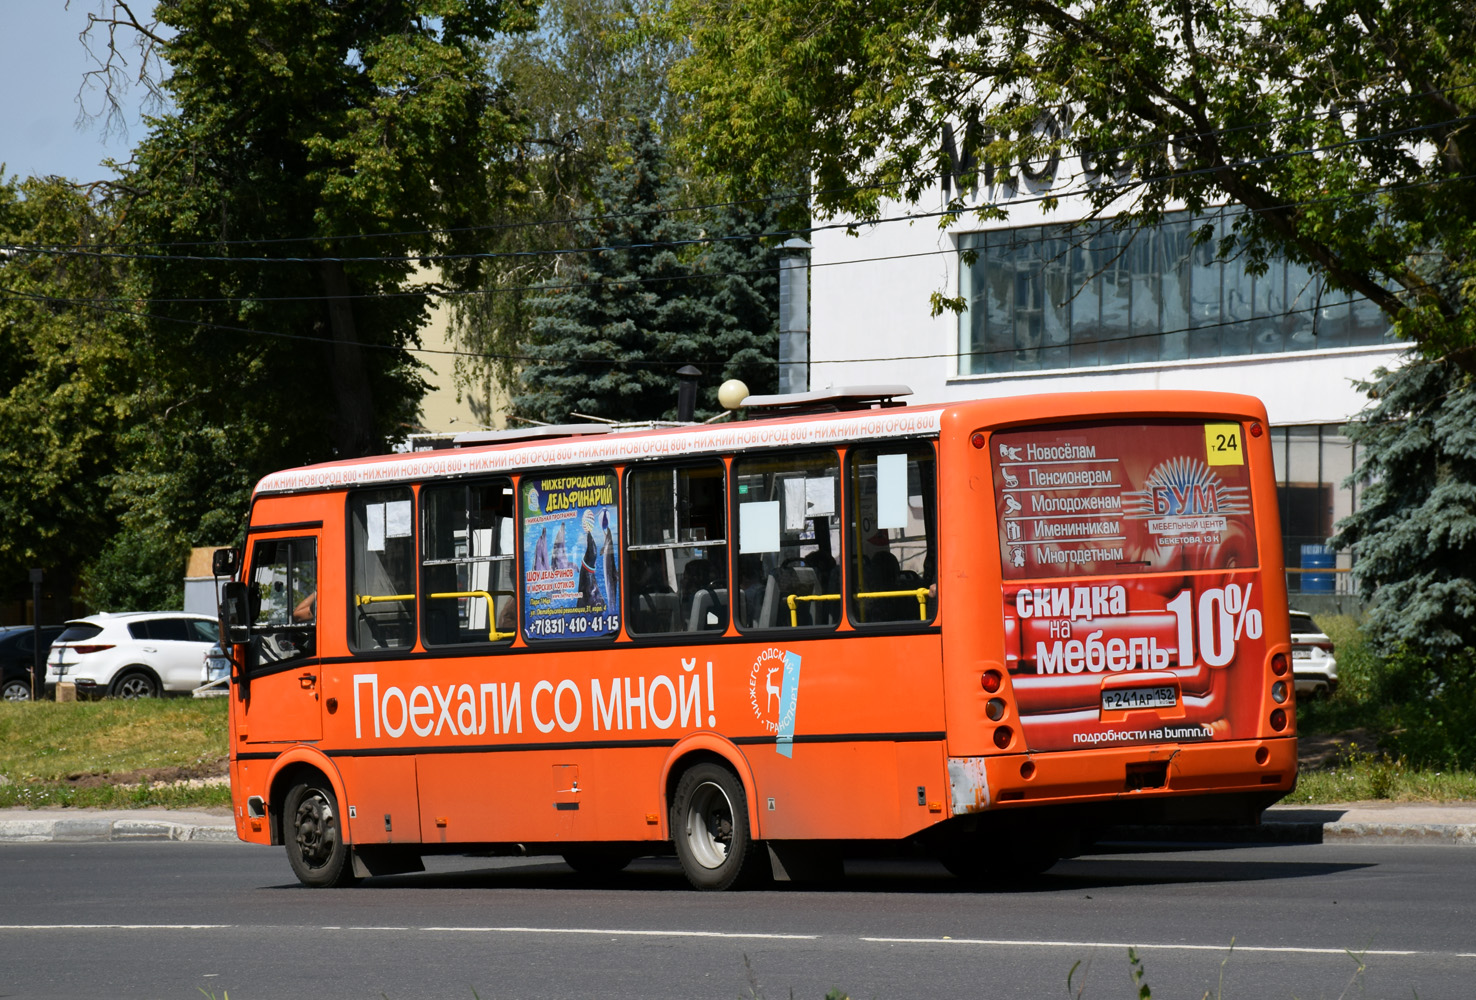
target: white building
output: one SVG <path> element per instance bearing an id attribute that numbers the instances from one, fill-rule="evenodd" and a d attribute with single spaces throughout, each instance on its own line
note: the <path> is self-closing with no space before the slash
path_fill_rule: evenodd
<path id="1" fill-rule="evenodd" d="M 1365 300 L 1332 293 L 1304 268 L 1274 259 L 1263 277 L 1248 276 L 1241 261 L 1216 262 L 1213 243 L 1194 247 L 1188 213 L 1170 217 L 1158 229 L 1112 232 L 1111 221 L 1084 222 L 1088 209 L 1082 200 L 1063 196 L 1059 209 L 1042 213 L 1039 197 L 1051 189 L 1016 170 L 1013 179 L 982 192 L 991 203 L 1010 203 L 1008 222 L 982 223 L 971 214 L 942 231 L 936 214 L 946 201 L 940 187 L 932 205 L 893 205 L 883 221 L 848 237 L 842 228 L 822 228 L 812 235 L 810 386 L 903 382 L 915 389 L 914 402 L 1066 391 L 1199 388 L 1248 393 L 1264 400 L 1273 429 L 1288 568 L 1326 566 L 1331 554 L 1319 548 L 1357 502 L 1357 489 L 1344 487 L 1357 455 L 1341 429 L 1368 401 L 1354 384 L 1398 363 L 1401 352 L 1380 312 Z M 1338 553 L 1335 574 L 1289 574 L 1288 585 L 1309 595 L 1298 603 L 1317 607 L 1314 594 L 1351 591 L 1348 553 Z M 1080 189 L 1079 163 L 1065 160 L 1056 174 L 1055 194 Z M 933 293 L 964 298 L 967 311 L 930 316 Z M 962 260 L 965 249 L 978 254 L 971 267 Z"/>

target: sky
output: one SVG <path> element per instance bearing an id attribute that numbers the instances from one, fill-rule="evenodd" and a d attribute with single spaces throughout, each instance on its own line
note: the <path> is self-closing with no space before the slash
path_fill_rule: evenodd
<path id="1" fill-rule="evenodd" d="M 146 133 L 138 110 L 144 92 L 137 85 L 128 91 L 125 102 L 129 110 L 126 136 L 103 136 L 101 119 L 78 128 L 78 97 L 85 72 L 96 67 L 77 35 L 87 26 L 87 12 L 104 9 L 98 0 L 1 0 L 0 1 L 0 96 L 0 160 L 6 176 L 60 175 L 85 182 L 114 176 L 99 164 L 108 157 L 126 161 L 131 149 Z M 105 107 L 100 90 L 83 95 L 87 110 L 96 114 Z M 149 0 L 131 5 L 141 17 L 153 7 Z M 125 50 L 132 71 L 138 68 L 137 50 Z"/>

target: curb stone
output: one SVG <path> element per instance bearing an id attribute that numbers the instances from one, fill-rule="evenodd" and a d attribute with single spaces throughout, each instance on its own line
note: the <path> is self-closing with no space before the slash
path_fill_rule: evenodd
<path id="1" fill-rule="evenodd" d="M 93 818 L 65 818 L 67 819 L 11 820 L 0 821 L 0 844 L 58 842 L 67 843 L 164 841 L 234 843 L 238 840 L 234 826 L 224 825 L 199 825 L 150 820 Z"/>
<path id="2" fill-rule="evenodd" d="M 1322 823 L 1268 821 L 1256 826 L 1217 827 L 1169 826 L 1124 826 L 1111 828 L 1102 839 L 1106 842 L 1280 844 L 1360 843 L 1394 845 L 1447 845 L 1476 846 L 1476 824 L 1337 822 Z"/>

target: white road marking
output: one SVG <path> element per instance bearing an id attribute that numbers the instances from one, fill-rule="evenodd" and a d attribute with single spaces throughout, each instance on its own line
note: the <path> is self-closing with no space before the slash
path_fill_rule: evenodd
<path id="1" fill-rule="evenodd" d="M 0 932 L 34 930 L 46 931 L 57 930 L 186 930 L 231 929 L 236 925 L 218 924 L 35 924 L 31 925 L 0 925 Z"/>
<path id="2" fill-rule="evenodd" d="M 1322 948 L 1315 947 L 1133 942 L 1121 941 L 1072 941 L 929 937 L 862 937 L 855 940 L 876 944 L 932 944 L 998 947 L 1076 949 L 1134 949 L 1142 951 L 1247 952 L 1257 953 L 1378 956 L 1388 957 L 1443 956 L 1476 960 L 1476 952 L 1449 953 L 1421 950 Z M 354 932 L 398 932 L 577 935 L 615 937 L 659 937 L 663 938 L 818 941 L 823 935 L 664 929 L 576 928 L 511 926 L 320 926 L 319 931 Z M 94 924 L 32 924 L 0 925 L 0 933 L 27 931 L 171 931 L 271 929 L 302 929 L 272 925 L 193 924 L 138 924 L 102 923 Z"/>
<path id="3" fill-rule="evenodd" d="M 1214 944 L 1150 943 L 1132 942 L 1019 940 L 956 938 L 917 938 L 863 937 L 859 939 L 869 943 L 975 945 L 1003 947 L 1098 948 L 1149 950 L 1170 950 L 1307 954 L 1329 954 L 1342 955 L 1354 953 L 1352 949 L 1285 946 L 1257 946 Z M 1387 950 L 1369 949 L 1355 953 L 1359 955 L 1402 956 L 1436 955 L 1441 953 L 1415 950 Z M 1457 954 L 1457 957 L 1476 957 Z"/>
<path id="4" fill-rule="evenodd" d="M 420 930 L 439 932 L 504 933 L 561 934 L 604 936 L 637 936 L 736 939 L 799 940 L 817 940 L 819 935 L 681 930 L 656 930 L 530 927 L 425 927 Z"/>
<path id="5" fill-rule="evenodd" d="M 585 928 L 464 926 L 340 926 L 320 926 L 323 931 L 348 932 L 442 932 L 500 934 L 554 934 L 600 936 L 663 937 L 780 940 L 817 940 L 819 935 L 773 933 L 725 932 L 690 930 L 660 930 Z M 240 925 L 216 924 L 30 924 L 26 925 L 0 925 L 0 931 L 129 930 L 236 930 L 249 929 Z"/>

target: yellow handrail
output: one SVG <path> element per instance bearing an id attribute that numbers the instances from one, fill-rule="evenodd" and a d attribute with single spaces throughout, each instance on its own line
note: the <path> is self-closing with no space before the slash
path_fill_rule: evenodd
<path id="1" fill-rule="evenodd" d="M 840 594 L 802 595 L 791 594 L 786 596 L 786 601 L 791 617 L 791 626 L 797 626 L 797 601 L 838 601 L 842 598 Z"/>
<path id="2" fill-rule="evenodd" d="M 860 599 L 899 597 L 915 597 L 919 605 L 919 620 L 924 622 L 927 618 L 926 602 L 929 595 L 929 588 L 918 588 L 914 590 L 900 590 L 892 591 L 856 593 L 855 598 Z"/>
<path id="3" fill-rule="evenodd" d="M 428 599 L 448 599 L 471 598 L 479 597 L 487 601 L 489 617 L 494 613 L 495 607 L 493 594 L 486 591 L 479 590 L 475 591 L 449 592 L 433 593 L 428 595 Z M 516 632 L 501 632 L 497 630 L 494 622 L 489 631 L 489 641 L 497 641 L 503 639 L 510 639 L 516 637 Z M 497 591 L 501 595 L 511 595 L 512 591 Z"/>
<path id="4" fill-rule="evenodd" d="M 361 607 L 373 603 L 397 601 L 412 601 L 416 598 L 414 594 L 406 595 L 356 595 L 355 601 L 357 606 Z"/>
<path id="5" fill-rule="evenodd" d="M 430 599 L 482 598 L 487 601 L 490 615 L 495 608 L 493 594 L 483 590 L 433 593 L 426 596 Z M 398 601 L 414 601 L 415 595 L 356 595 L 355 600 L 356 606 L 361 607 L 374 603 Z M 516 632 L 499 632 L 494 623 L 489 630 L 489 641 L 515 638 Z M 513 591 L 497 591 L 496 594 L 511 596 Z"/>

